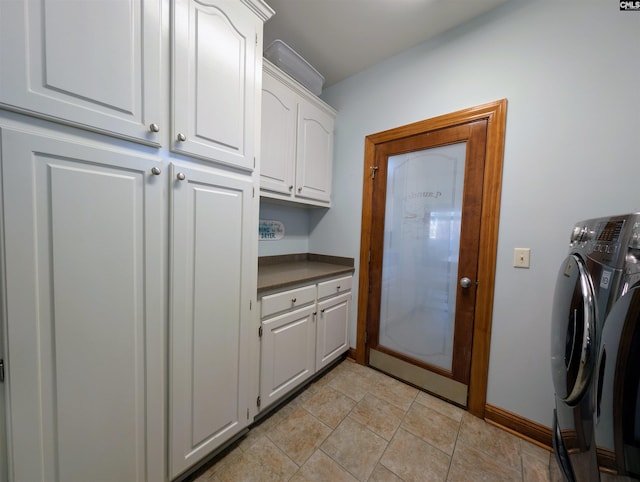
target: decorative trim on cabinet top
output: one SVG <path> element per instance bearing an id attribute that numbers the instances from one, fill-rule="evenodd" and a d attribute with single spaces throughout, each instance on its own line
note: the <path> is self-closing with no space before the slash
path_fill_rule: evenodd
<path id="1" fill-rule="evenodd" d="M 241 0 L 243 4 L 244 4 L 254 12 L 264 22 L 273 16 L 275 12 L 268 4 L 260 0 Z"/>
<path id="2" fill-rule="evenodd" d="M 329 115 L 335 118 L 337 114 L 337 110 L 332 107 L 321 99 L 314 93 L 309 90 L 304 86 L 288 74 L 276 66 L 267 59 L 263 57 L 263 71 L 268 73 L 273 77 L 305 98 L 323 110 Z"/>

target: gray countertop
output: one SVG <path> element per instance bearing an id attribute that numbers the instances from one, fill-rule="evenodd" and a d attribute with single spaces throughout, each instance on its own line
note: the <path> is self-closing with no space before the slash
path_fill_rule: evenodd
<path id="1" fill-rule="evenodd" d="M 354 270 L 354 259 L 341 257 L 305 253 L 298 254 L 262 257 L 258 258 L 258 294 L 271 290 L 280 289 L 306 282 L 310 282 L 325 278 L 348 274 L 352 274 Z"/>

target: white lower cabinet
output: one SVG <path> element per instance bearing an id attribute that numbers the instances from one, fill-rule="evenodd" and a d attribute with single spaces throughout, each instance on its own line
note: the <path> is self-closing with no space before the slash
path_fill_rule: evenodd
<path id="1" fill-rule="evenodd" d="M 5 361 L 9 447 L 9 481 L 159 481 L 165 479 L 165 340 L 163 266 L 163 180 L 150 172 L 160 164 L 153 159 L 72 140 L 66 140 L 9 129 L 1 129 L 5 310 L 8 348 Z"/>
<path id="2" fill-rule="evenodd" d="M 315 359 L 316 370 L 322 369 L 336 359 L 349 348 L 348 341 L 348 323 L 344 323 L 349 317 L 351 298 L 351 293 L 346 293 L 341 295 L 332 297 L 323 301 L 318 302 L 317 327 L 316 360 Z"/>
<path id="3" fill-rule="evenodd" d="M 253 218 L 252 181 L 248 178 L 234 177 L 172 165 L 171 245 L 170 370 L 170 477 L 176 477 L 248 425 L 248 390 L 249 358 L 246 354 L 251 318 L 250 310 L 255 285 L 249 282 L 255 278 L 255 251 L 251 242 L 257 237 Z"/>
<path id="4" fill-rule="evenodd" d="M 261 372 L 260 408 L 264 408 L 309 378 L 315 371 L 315 304 L 265 320 L 262 325 Z"/>
<path id="5" fill-rule="evenodd" d="M 346 352 L 349 347 L 348 339 L 351 293 L 351 276 L 346 276 L 266 295 L 261 298 L 261 326 L 260 330 L 261 342 L 260 390 L 259 409 L 263 410 L 293 390 Z"/>

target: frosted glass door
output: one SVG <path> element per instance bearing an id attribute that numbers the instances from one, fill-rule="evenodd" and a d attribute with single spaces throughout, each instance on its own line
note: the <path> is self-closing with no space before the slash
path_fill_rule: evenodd
<path id="1" fill-rule="evenodd" d="M 394 351 L 448 371 L 452 369 L 458 263 L 466 143 L 460 143 L 388 157 L 387 187 L 381 298 L 379 344 Z"/>
<path id="2" fill-rule="evenodd" d="M 367 337 L 369 364 L 385 372 L 466 407 L 471 368 L 482 202 L 486 125 L 483 121 L 466 125 L 449 127 L 389 141 L 378 147 L 371 167 L 373 187 L 371 208 L 372 212 Z"/>

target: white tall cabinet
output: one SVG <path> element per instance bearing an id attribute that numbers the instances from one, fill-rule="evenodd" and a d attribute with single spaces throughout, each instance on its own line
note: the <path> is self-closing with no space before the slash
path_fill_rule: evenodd
<path id="1" fill-rule="evenodd" d="M 0 3 L 0 183 L 2 200 L 0 214 L 2 350 L 6 378 L 0 385 L 6 401 L 7 458 L 0 468 L 0 480 L 19 481 L 168 481 L 182 475 L 247 427 L 255 408 L 251 386 L 258 383 L 249 362 L 248 344 L 256 335 L 257 230 L 259 181 L 254 159 L 259 138 L 262 24 L 274 12 L 261 0 L 99 0 L 88 2 L 14 0 Z"/>
<path id="2" fill-rule="evenodd" d="M 2 175 L 7 327 L 11 474 L 16 481 L 75 480 L 163 480 L 164 383 L 163 236 L 162 195 L 162 181 L 150 173 L 158 163 L 155 159 L 19 131 L 2 129 Z"/>
<path id="3" fill-rule="evenodd" d="M 172 166 L 171 245 L 171 390 L 171 442 L 170 475 L 176 476 L 249 424 L 249 393 L 250 371 L 247 345 L 253 324 L 251 308 L 255 301 L 256 281 L 254 276 L 255 254 L 252 244 L 256 229 L 253 210 L 253 185 L 249 178 L 227 176 L 181 166 Z"/>

